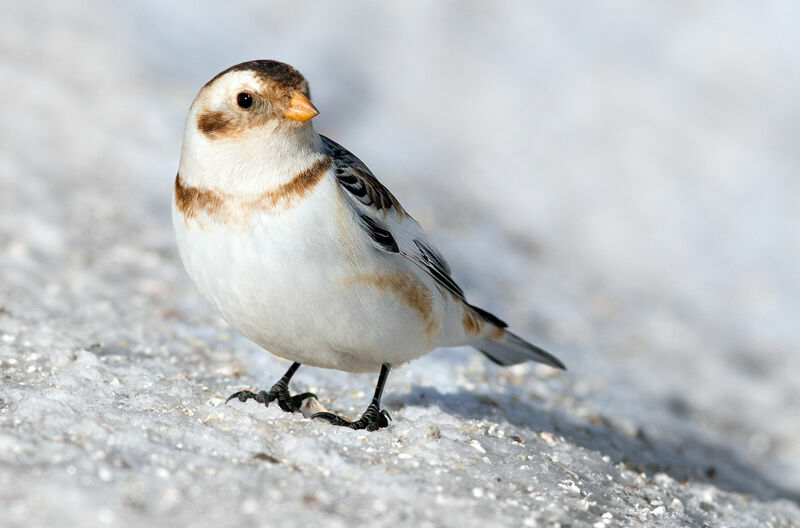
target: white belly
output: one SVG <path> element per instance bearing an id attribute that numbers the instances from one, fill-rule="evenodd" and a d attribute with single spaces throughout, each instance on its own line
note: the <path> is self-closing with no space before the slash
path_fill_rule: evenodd
<path id="1" fill-rule="evenodd" d="M 273 354 L 308 365 L 358 372 L 378 370 L 383 362 L 398 365 L 420 356 L 437 346 L 446 314 L 448 301 L 439 294 L 431 279 L 404 266 L 371 246 L 355 225 L 333 182 L 323 181 L 300 203 L 279 213 L 253 212 L 247 221 L 219 223 L 201 215 L 187 220 L 173 205 L 173 220 L 180 256 L 189 274 L 201 292 L 232 327 Z"/>

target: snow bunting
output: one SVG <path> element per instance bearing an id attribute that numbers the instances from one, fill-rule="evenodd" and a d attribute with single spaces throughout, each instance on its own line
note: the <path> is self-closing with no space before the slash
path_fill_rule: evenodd
<path id="1" fill-rule="evenodd" d="M 310 120 L 319 113 L 310 100 L 309 84 L 295 68 L 281 62 L 262 60 L 242 63 L 223 71 L 203 86 L 190 108 L 174 187 L 173 224 L 180 256 L 187 271 L 199 289 L 232 327 L 271 353 L 294 362 L 288 371 L 269 391 L 240 391 L 228 398 L 253 399 L 266 405 L 275 400 L 284 411 L 296 411 L 311 393 L 290 396 L 287 384 L 301 364 L 353 372 L 381 371 L 373 399 L 361 417 L 353 422 L 325 411 L 311 416 L 356 429 L 374 430 L 388 425 L 388 413 L 379 406 L 390 367 L 401 365 L 441 346 L 471 345 L 502 366 L 533 360 L 564 369 L 559 359 L 510 332 L 503 320 L 469 303 L 451 275 L 450 267 L 419 226 L 393 195 L 356 156 L 337 143 L 315 131 Z"/>

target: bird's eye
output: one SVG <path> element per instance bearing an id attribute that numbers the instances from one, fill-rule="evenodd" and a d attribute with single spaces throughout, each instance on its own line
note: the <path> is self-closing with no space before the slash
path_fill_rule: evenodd
<path id="1" fill-rule="evenodd" d="M 242 108 L 249 108 L 253 103 L 253 98 L 251 94 L 244 92 L 237 94 L 237 104 Z"/>

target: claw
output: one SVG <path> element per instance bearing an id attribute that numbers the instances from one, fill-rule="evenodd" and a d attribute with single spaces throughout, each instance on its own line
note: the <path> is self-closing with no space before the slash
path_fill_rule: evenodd
<path id="1" fill-rule="evenodd" d="M 251 391 L 247 390 L 242 390 L 231 394 L 225 401 L 225 405 L 231 400 L 235 398 L 239 399 L 242 403 L 250 399 L 254 399 L 258 396 Z"/>
<path id="2" fill-rule="evenodd" d="M 293 396 L 289 396 L 288 390 L 284 393 L 278 393 L 277 398 L 278 404 L 283 411 L 290 412 L 297 411 L 302 405 L 304 400 L 311 397 L 317 398 L 315 394 L 308 392 Z"/>
<path id="3" fill-rule="evenodd" d="M 315 394 L 308 392 L 293 396 L 290 395 L 285 385 L 277 384 L 267 392 L 262 390 L 257 393 L 247 390 L 239 391 L 229 396 L 225 401 L 226 405 L 230 400 L 235 398 L 242 402 L 252 399 L 268 407 L 270 403 L 277 400 L 279 407 L 286 412 L 295 412 L 301 407 L 304 400 L 310 397 L 316 398 Z"/>
<path id="4" fill-rule="evenodd" d="M 329 412 L 318 412 L 311 415 L 311 419 L 315 419 L 320 418 L 326 420 L 333 425 L 347 426 L 353 423 L 341 417 Z"/>
<path id="5" fill-rule="evenodd" d="M 326 420 L 333 425 L 347 427 L 356 430 L 365 429 L 369 431 L 374 431 L 387 426 L 391 418 L 389 414 L 386 410 L 379 410 L 377 405 L 374 402 L 369 405 L 367 409 L 358 420 L 351 421 L 329 412 L 319 412 L 312 415 L 311 419 L 320 418 Z"/>
<path id="6" fill-rule="evenodd" d="M 365 429 L 369 431 L 374 431 L 388 426 L 391 417 L 387 411 L 379 408 L 381 397 L 391 365 L 387 363 L 382 365 L 372 401 L 360 418 L 353 422 L 329 412 L 318 412 L 311 415 L 311 419 L 324 419 L 333 425 L 346 427 L 356 430 Z M 257 393 L 247 390 L 239 391 L 230 395 L 226 400 L 226 404 L 232 399 L 236 398 L 245 403 L 250 398 L 268 407 L 271 402 L 276 401 L 281 409 L 287 412 L 294 412 L 300 409 L 304 400 L 312 397 L 316 399 L 316 395 L 310 392 L 302 393 L 291 397 L 288 388 L 288 383 L 301 364 L 295 361 L 284 376 L 267 392 L 262 390 Z"/>

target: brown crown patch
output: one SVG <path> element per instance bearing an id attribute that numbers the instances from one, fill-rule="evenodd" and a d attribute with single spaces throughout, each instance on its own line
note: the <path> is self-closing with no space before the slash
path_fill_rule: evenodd
<path id="1" fill-rule="evenodd" d="M 254 73 L 257 78 L 266 84 L 273 84 L 286 90 L 297 89 L 309 97 L 310 95 L 308 83 L 300 72 L 288 64 L 272 60 L 254 60 L 245 62 L 232 66 L 213 77 L 205 86 L 208 86 L 222 76 L 230 72 L 237 71 L 250 71 Z"/>
<path id="2" fill-rule="evenodd" d="M 344 282 L 349 284 L 356 283 L 365 283 L 379 290 L 386 291 L 398 297 L 419 316 L 424 326 L 424 330 L 429 339 L 437 328 L 438 324 L 433 312 L 433 298 L 430 290 L 415 277 L 411 274 L 406 272 L 396 272 L 392 273 L 360 273 L 347 278 Z"/>
<path id="3" fill-rule="evenodd" d="M 212 220 L 219 223 L 226 223 L 239 219 L 245 219 L 248 214 L 255 211 L 270 211 L 279 208 L 286 208 L 304 197 L 310 190 L 316 186 L 330 167 L 331 161 L 326 155 L 298 174 L 289 181 L 265 192 L 254 195 L 237 195 L 230 193 L 184 185 L 179 174 L 176 176 L 174 190 L 176 207 L 188 219 L 196 217 L 199 213 L 204 213 Z"/>

